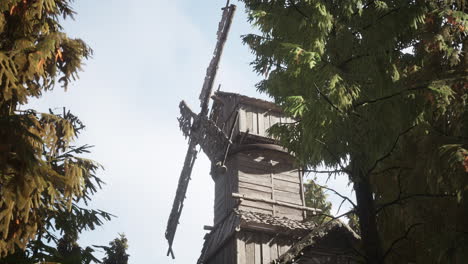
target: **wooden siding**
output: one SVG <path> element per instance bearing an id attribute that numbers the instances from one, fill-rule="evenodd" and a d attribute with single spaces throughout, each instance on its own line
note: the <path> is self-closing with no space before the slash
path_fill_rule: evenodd
<path id="1" fill-rule="evenodd" d="M 233 159 L 238 170 L 237 176 L 238 188 L 238 193 L 249 197 L 289 203 L 293 205 L 304 205 L 301 193 L 302 192 L 300 174 L 292 165 L 292 159 L 287 153 L 280 153 L 273 151 L 261 150 L 263 151 L 254 151 L 237 153 Z M 282 217 L 289 217 L 296 220 L 303 220 L 303 212 L 300 210 L 258 201 L 244 201 L 239 205 L 239 209 L 244 210 L 264 213 Z"/>
<path id="2" fill-rule="evenodd" d="M 232 162 L 228 161 L 226 165 L 228 169 L 226 173 L 217 175 L 214 177 L 215 181 L 215 191 L 214 214 L 214 224 L 216 224 L 223 220 L 231 211 L 236 205 L 236 200 L 232 198 L 232 193 L 238 192 L 237 179 L 237 171 L 235 170 L 235 166 Z"/>
<path id="3" fill-rule="evenodd" d="M 238 98 L 231 98 L 234 100 L 226 100 L 222 103 L 216 101 L 215 106 L 216 112 L 213 117 L 213 120 L 228 136 L 231 129 L 234 125 L 233 136 L 235 137 L 241 132 L 247 132 L 251 134 L 263 137 L 268 137 L 268 129 L 277 123 L 291 123 L 295 121 L 292 118 L 284 117 L 282 113 L 276 109 L 272 111 L 272 110 L 259 105 L 248 104 L 240 102 Z"/>
<path id="4" fill-rule="evenodd" d="M 251 232 L 242 231 L 236 235 L 237 241 L 236 245 L 237 257 L 237 264 L 270 264 L 274 260 L 287 251 L 294 242 L 290 239 L 285 238 L 263 233 Z"/>
<path id="5" fill-rule="evenodd" d="M 268 137 L 268 133 L 267 130 L 275 124 L 280 123 L 292 123 L 293 121 L 291 118 L 282 116 L 282 114 L 278 112 L 274 111 L 270 111 L 267 109 L 263 109 L 255 106 L 247 105 L 243 105 L 239 110 L 239 124 L 238 126 L 239 132 L 247 132 L 251 134 L 263 137 Z"/>

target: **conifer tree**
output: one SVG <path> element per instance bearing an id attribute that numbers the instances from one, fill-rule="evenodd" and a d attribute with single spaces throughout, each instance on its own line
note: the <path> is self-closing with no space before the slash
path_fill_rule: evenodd
<path id="1" fill-rule="evenodd" d="M 105 251 L 106 252 L 106 256 L 103 260 L 102 264 L 126 264 L 128 263 L 129 253 L 128 255 L 126 251 L 128 248 L 128 241 L 124 234 L 119 234 L 119 237 L 115 239 L 109 243 L 109 247 L 101 246 Z"/>
<path id="2" fill-rule="evenodd" d="M 0 200 L 0 256 L 4 256 L 26 247 L 31 240 L 37 242 L 32 246 L 32 253 L 37 253 L 37 247 L 48 247 L 42 243 L 42 239 L 56 239 L 50 229 L 56 227 L 60 232 L 69 227 L 68 224 L 75 222 L 77 230 L 92 228 L 110 217 L 107 213 L 83 208 L 77 205 L 80 200 L 86 202 L 102 183 L 94 173 L 100 167 L 96 162 L 79 157 L 89 146 L 75 147 L 73 141 L 84 126 L 77 117 L 64 110 L 63 113 L 39 113 L 33 110 L 22 110 L 30 98 L 40 98 L 44 92 L 54 89 L 58 85 L 67 90 L 69 82 L 77 78 L 77 73 L 81 68 L 82 60 L 90 57 L 92 50 L 81 40 L 68 37 L 59 23 L 61 18 L 66 19 L 72 17 L 74 13 L 70 6 L 71 0 L 1 0 L 0 5 Z M 73 218 L 71 222 L 61 222 L 61 218 L 69 220 Z"/>
<path id="3" fill-rule="evenodd" d="M 311 179 L 304 183 L 304 197 L 306 206 L 312 208 L 321 209 L 321 215 L 308 215 L 308 219 L 317 223 L 322 223 L 331 213 L 331 203 L 327 200 L 327 196 L 324 191 L 324 189 L 315 182 L 316 181 Z"/>
<path id="4" fill-rule="evenodd" d="M 452 263 L 468 259 L 467 243 L 468 195 L 468 98 L 467 71 L 468 67 L 467 8 L 465 1 L 349 0 L 282 0 L 278 1 L 244 0 L 250 20 L 260 31 L 259 35 L 251 34 L 244 36 L 244 41 L 249 45 L 256 57 L 252 64 L 255 70 L 267 77 L 256 87 L 270 95 L 291 115 L 298 119 L 297 123 L 280 125 L 272 130 L 303 165 L 313 168 L 324 166 L 331 168 L 333 173 L 345 173 L 354 184 L 357 206 L 354 211 L 358 217 L 362 240 L 364 260 L 368 263 Z M 440 226 L 447 227 L 441 235 Z"/>

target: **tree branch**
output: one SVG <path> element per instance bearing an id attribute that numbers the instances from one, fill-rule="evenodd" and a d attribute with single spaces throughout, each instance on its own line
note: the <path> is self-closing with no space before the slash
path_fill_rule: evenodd
<path id="1" fill-rule="evenodd" d="M 408 238 L 408 236 L 412 229 L 416 227 L 416 226 L 423 225 L 423 223 L 415 223 L 408 228 L 403 236 L 393 241 L 389 248 L 386 251 L 383 256 L 383 259 L 385 259 L 393 249 L 399 242 Z"/>
<path id="2" fill-rule="evenodd" d="M 390 150 L 384 155 L 380 158 L 376 160 L 373 166 L 368 170 L 367 175 L 368 175 L 375 169 L 378 164 L 379 163 L 389 157 L 392 153 L 396 147 L 398 142 L 400 138 L 414 128 L 417 125 L 413 125 L 399 134 L 395 140 Z"/>
<path id="3" fill-rule="evenodd" d="M 326 102 L 330 105 L 336 110 L 340 113 L 343 114 L 344 112 L 332 103 L 330 99 L 324 94 L 322 92 L 316 84 L 314 81 L 313 83 L 318 93 L 324 98 Z"/>
<path id="4" fill-rule="evenodd" d="M 318 185 L 319 187 L 332 192 L 334 193 L 343 199 L 347 201 L 352 205 L 354 206 L 352 207 L 357 207 L 355 203 L 350 199 L 348 197 L 341 194 L 335 190 L 331 188 L 324 186 L 320 185 L 316 183 L 317 187 Z"/>
<path id="5" fill-rule="evenodd" d="M 333 170 L 329 171 L 325 170 L 321 171 L 323 170 L 316 170 L 307 169 L 303 170 L 304 172 L 315 173 L 325 173 L 329 174 L 342 173 L 346 171 L 340 170 Z"/>

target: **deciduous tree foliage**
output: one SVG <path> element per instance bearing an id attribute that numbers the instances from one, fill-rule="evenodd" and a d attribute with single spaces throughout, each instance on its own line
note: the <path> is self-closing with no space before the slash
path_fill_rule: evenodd
<path id="1" fill-rule="evenodd" d="M 57 240 L 51 232 L 53 228 L 61 231 L 73 229 L 77 232 L 98 225 L 110 217 L 107 213 L 81 208 L 79 201 L 86 202 L 101 184 L 100 180 L 94 175 L 99 165 L 92 161 L 78 156 L 89 146 L 77 147 L 72 145 L 79 132 L 84 126 L 75 116 L 64 110 L 61 114 L 49 113 L 38 113 L 33 110 L 19 110 L 32 98 L 39 98 L 46 91 L 51 90 L 59 83 L 65 90 L 70 81 L 75 79 L 83 61 L 91 55 L 91 50 L 82 40 L 70 38 L 64 33 L 58 19 L 71 17 L 73 13 L 69 0 L 1 0 L 0 5 L 0 198 L 0 255 L 4 256 L 18 249 L 24 249 L 31 239 L 41 244 L 42 239 Z"/>
<path id="2" fill-rule="evenodd" d="M 316 167 L 323 165 L 347 174 L 354 185 L 357 204 L 356 213 L 359 219 L 365 259 L 368 263 L 400 263 L 407 262 L 428 263 L 467 260 L 467 244 L 468 140 L 468 95 L 467 72 L 468 65 L 467 8 L 465 1 L 350 0 L 346 1 L 322 0 L 244 0 L 251 21 L 260 31 L 260 35 L 250 34 L 243 37 L 257 58 L 251 63 L 257 72 L 266 76 L 257 89 L 268 93 L 293 116 L 297 118 L 297 123 L 278 126 L 270 132 L 279 136 L 283 144 L 295 154 L 304 166 Z"/>

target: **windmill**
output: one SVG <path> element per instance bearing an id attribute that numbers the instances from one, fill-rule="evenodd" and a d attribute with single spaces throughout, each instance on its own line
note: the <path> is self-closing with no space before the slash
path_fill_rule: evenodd
<path id="1" fill-rule="evenodd" d="M 168 242 L 169 246 L 167 254 L 174 258 L 174 253 L 172 247 L 174 239 L 186 196 L 186 194 L 192 171 L 197 155 L 197 144 L 205 152 L 213 164 L 223 165 L 223 153 L 222 149 L 228 148 L 230 140 L 228 136 L 213 122 L 208 117 L 209 103 L 219 63 L 232 21 L 236 9 L 236 5 L 229 5 L 229 0 L 223 9 L 222 18 L 218 26 L 217 37 L 217 43 L 210 63 L 207 69 L 207 73 L 202 88 L 199 98 L 201 110 L 199 114 L 195 114 L 183 100 L 179 106 L 182 115 L 179 119 L 180 127 L 185 137 L 188 138 L 188 147 L 182 170 L 180 176 L 177 189 L 172 208 L 168 221 L 165 236 Z"/>

